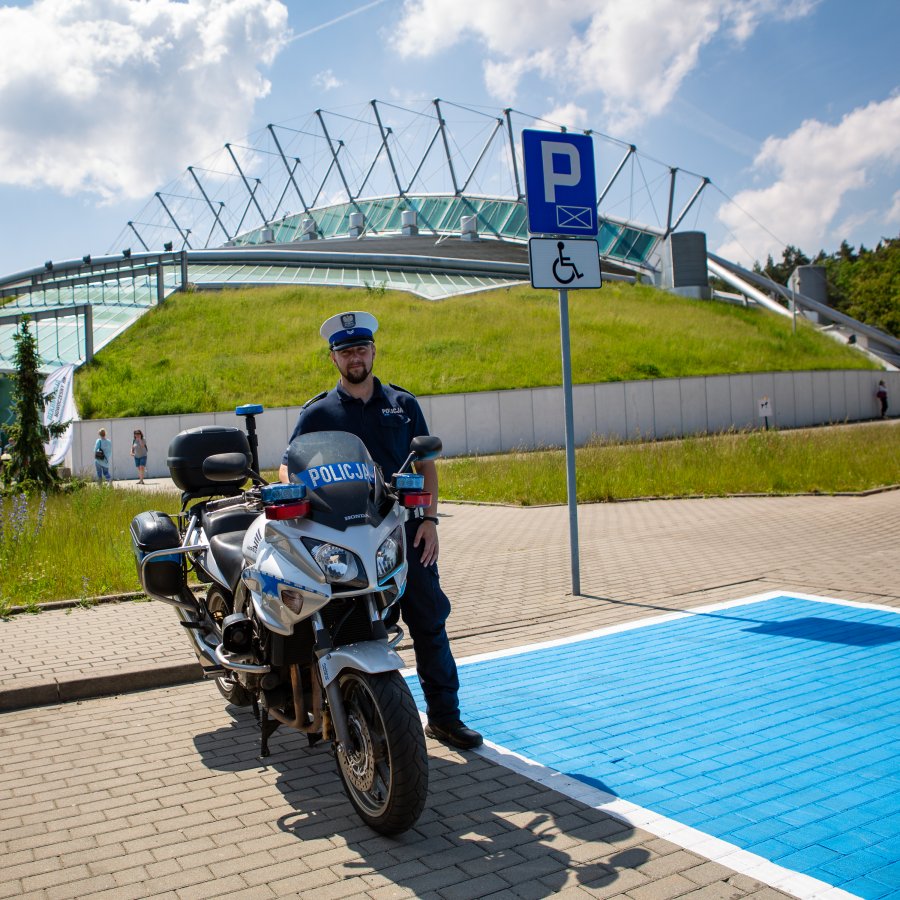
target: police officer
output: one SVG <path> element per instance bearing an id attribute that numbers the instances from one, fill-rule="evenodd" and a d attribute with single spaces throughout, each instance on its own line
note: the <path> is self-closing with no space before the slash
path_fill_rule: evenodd
<path id="1" fill-rule="evenodd" d="M 319 332 L 329 343 L 331 359 L 341 375 L 336 387 L 305 403 L 290 441 L 304 433 L 330 430 L 348 432 L 360 437 L 387 480 L 401 467 L 408 455 L 411 438 L 429 433 L 416 397 L 403 389 L 382 383 L 372 373 L 376 350 L 373 337 L 378 327 L 377 319 L 367 312 L 344 312 L 326 320 Z M 458 675 L 445 627 L 451 603 L 441 588 L 437 566 L 439 547 L 437 527 L 438 476 L 434 461 L 419 461 L 415 467 L 424 477 L 424 488 L 433 496 L 424 518 L 406 522 L 408 564 L 407 587 L 398 604 L 413 641 L 418 675 L 427 704 L 427 736 L 466 750 L 480 745 L 483 737 L 460 720 L 458 696 Z M 286 452 L 280 470 L 280 479 L 285 483 L 288 479 Z"/>

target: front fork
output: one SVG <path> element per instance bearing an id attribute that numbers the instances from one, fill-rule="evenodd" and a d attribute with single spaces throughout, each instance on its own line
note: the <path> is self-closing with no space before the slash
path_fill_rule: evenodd
<path id="1" fill-rule="evenodd" d="M 333 648 L 331 638 L 319 612 L 315 612 L 312 616 L 315 642 L 314 650 L 319 666 L 319 673 L 326 695 L 336 739 L 336 750 L 348 752 L 351 745 L 349 727 L 338 677 L 330 678 L 327 663 Z M 373 607 L 371 599 L 367 597 L 367 602 Z"/>
<path id="2" fill-rule="evenodd" d="M 359 644 L 342 647 L 335 651 L 329 634 L 318 611 L 312 617 L 315 640 L 315 652 L 319 666 L 319 676 L 324 687 L 337 743 L 337 750 L 349 753 L 352 743 L 348 721 L 339 683 L 340 672 L 345 668 L 351 667 L 370 674 L 396 670 L 403 667 L 403 661 L 388 641 L 388 634 L 373 597 L 369 595 L 365 599 L 372 629 L 372 640 Z"/>

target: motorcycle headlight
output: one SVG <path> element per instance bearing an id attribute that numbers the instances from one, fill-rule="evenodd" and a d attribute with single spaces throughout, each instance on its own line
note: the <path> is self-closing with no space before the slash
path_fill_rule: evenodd
<path id="1" fill-rule="evenodd" d="M 397 527 L 385 540 L 378 549 L 376 556 L 376 565 L 377 575 L 380 580 L 395 570 L 402 560 L 403 554 L 403 548 L 401 528 Z"/>
<path id="2" fill-rule="evenodd" d="M 346 549 L 330 543 L 310 542 L 304 541 L 313 558 L 325 576 L 327 582 L 344 584 L 355 581 L 361 572 L 355 554 Z"/>

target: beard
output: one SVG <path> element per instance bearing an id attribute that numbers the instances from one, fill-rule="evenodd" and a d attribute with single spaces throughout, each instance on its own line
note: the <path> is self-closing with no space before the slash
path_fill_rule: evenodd
<path id="1" fill-rule="evenodd" d="M 355 363 L 348 367 L 343 376 L 350 384 L 360 384 L 368 378 L 372 370 L 363 363 Z"/>

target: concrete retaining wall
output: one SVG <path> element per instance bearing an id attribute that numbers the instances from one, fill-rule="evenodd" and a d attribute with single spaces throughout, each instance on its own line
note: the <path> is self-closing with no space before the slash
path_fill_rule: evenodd
<path id="1" fill-rule="evenodd" d="M 842 371 L 747 374 L 578 385 L 574 389 L 574 401 L 576 442 L 581 445 L 598 436 L 613 439 L 657 439 L 763 426 L 759 413 L 759 400 L 768 396 L 772 410 L 769 426 L 787 428 L 875 418 L 879 409 L 874 393 L 880 378 L 886 381 L 894 415 L 900 403 L 900 372 Z M 495 453 L 516 449 L 564 445 L 564 420 L 562 387 L 543 388 L 423 397 L 418 398 L 432 432 L 443 438 L 445 456 Z M 105 427 L 113 443 L 113 478 L 137 477 L 129 452 L 134 428 L 142 429 L 149 445 L 148 476 L 168 475 L 165 459 L 170 439 L 182 430 L 203 425 L 243 425 L 233 412 L 76 422 L 71 457 L 73 471 L 93 474 L 93 447 L 99 427 Z M 301 407 L 269 409 L 257 419 L 261 467 L 277 467 Z"/>

